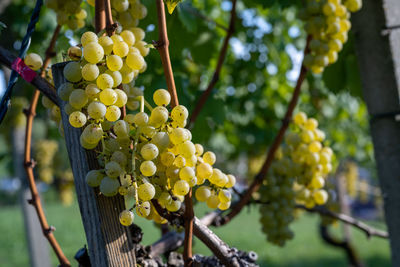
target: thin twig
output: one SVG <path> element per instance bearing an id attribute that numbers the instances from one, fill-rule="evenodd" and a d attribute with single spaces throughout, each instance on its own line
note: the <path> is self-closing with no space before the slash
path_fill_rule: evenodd
<path id="1" fill-rule="evenodd" d="M 341 221 L 349 225 L 351 225 L 359 229 L 365 233 L 368 238 L 374 236 L 387 239 L 389 236 L 387 232 L 382 230 L 377 229 L 362 222 L 348 215 L 340 213 L 336 213 L 327 209 L 323 207 L 306 208 L 305 206 L 301 205 L 296 205 L 297 210 L 298 209 L 302 209 L 308 211 L 308 212 L 317 213 L 321 215 L 330 217 Z"/>
<path id="2" fill-rule="evenodd" d="M 118 24 L 113 22 L 112 15 L 110 0 L 104 0 L 105 14 L 105 28 L 108 36 L 112 36 L 114 33 L 118 25 L 116 25 Z"/>
<path id="3" fill-rule="evenodd" d="M 241 213 L 240 212 L 252 198 L 252 194 L 258 190 L 262 183 L 273 161 L 276 151 L 279 147 L 282 141 L 283 141 L 284 135 L 288 127 L 294 110 L 297 104 L 302 84 L 307 74 L 307 70 L 302 63 L 299 76 L 291 99 L 289 104 L 280 129 L 272 144 L 270 148 L 266 159 L 261 169 L 250 186 L 240 199 L 232 208 L 231 212 L 227 215 L 223 217 L 218 219 L 220 221 L 217 223 L 222 225 L 228 222 L 238 214 Z M 308 47 L 311 39 L 309 35 L 307 38 L 306 46 L 304 52 L 305 56 L 308 52 Z"/>
<path id="4" fill-rule="evenodd" d="M 25 112 L 27 119 L 26 123 L 25 148 L 24 167 L 26 171 L 32 198 L 28 202 L 34 206 L 44 235 L 48 240 L 56 255 L 59 261 L 61 266 L 70 266 L 70 263 L 64 254 L 53 234 L 54 227 L 49 226 L 41 204 L 40 196 L 37 189 L 33 172 L 34 162 L 31 156 L 31 147 L 32 131 L 33 121 L 36 114 L 36 109 L 40 93 L 39 89 L 35 91 L 31 100 L 30 107 Z M 60 31 L 61 26 L 57 25 L 48 48 L 46 51 L 46 55 L 40 75 L 45 78 L 45 71 L 54 55 L 54 49 L 55 43 Z"/>
<path id="5" fill-rule="evenodd" d="M 230 19 L 229 26 L 227 33 L 220 51 L 215 71 L 211 80 L 205 91 L 203 92 L 194 109 L 189 119 L 189 128 L 195 122 L 198 116 L 205 104 L 207 100 L 211 94 L 212 90 L 218 81 L 219 79 L 219 75 L 223 65 L 227 52 L 230 38 L 231 38 L 235 30 L 236 6 L 236 0 L 232 0 L 232 6 L 231 15 Z"/>

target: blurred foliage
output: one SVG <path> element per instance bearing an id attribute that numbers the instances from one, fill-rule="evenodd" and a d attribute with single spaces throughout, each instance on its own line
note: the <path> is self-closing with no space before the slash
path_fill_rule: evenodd
<path id="1" fill-rule="evenodd" d="M 225 165 L 232 172 L 244 174 L 243 164 L 238 164 L 243 158 L 247 159 L 264 153 L 276 134 L 291 96 L 300 65 L 305 39 L 302 22 L 296 18 L 296 11 L 301 4 L 301 0 L 238 0 L 237 8 L 236 30 L 232 39 L 219 80 L 193 128 L 193 139 L 204 144 L 220 154 L 218 165 Z M 361 99 L 360 80 L 351 37 L 348 43 L 340 54 L 338 62 L 327 68 L 325 74 L 315 76 L 309 75 L 303 87 L 299 108 L 318 120 L 338 158 L 350 157 L 372 170 L 373 165 L 372 146 L 368 130 L 367 112 L 365 105 Z M 200 13 L 219 24 L 229 26 L 231 2 L 212 0 L 187 0 L 180 3 L 172 15 L 167 15 L 170 44 L 170 54 L 180 101 L 190 109 L 194 108 L 197 100 L 207 86 L 212 76 L 223 40 L 226 34 L 224 29 L 198 15 Z M 0 45 L 15 51 L 23 37 L 34 3 L 26 0 L 16 0 L 9 4 L 1 15 L 1 19 L 8 27 L 3 29 Z M 145 97 L 150 100 L 152 93 L 155 89 L 166 87 L 161 61 L 157 52 L 153 48 L 147 59 L 148 70 L 137 79 L 136 84 L 145 88 Z M 54 12 L 43 7 L 40 20 L 33 36 L 30 52 L 37 52 L 43 56 L 56 22 Z M 57 61 L 61 61 L 70 42 L 78 42 L 80 34 L 86 30 L 92 30 L 93 8 L 84 3 L 83 7 L 88 11 L 87 28 L 74 32 L 63 30 L 57 42 Z M 148 9 L 148 16 L 140 22 L 140 27 L 147 29 L 145 41 L 157 40 L 157 22 L 155 1 L 143 1 Z M 35 132 L 42 132 L 40 138 L 60 139 L 57 127 L 47 120 L 43 107 L 39 105 L 37 118 L 35 122 Z M 33 89 L 21 80 L 15 94 L 30 97 Z M 0 134 L 8 135 L 8 129 L 3 124 L 0 128 Z"/>

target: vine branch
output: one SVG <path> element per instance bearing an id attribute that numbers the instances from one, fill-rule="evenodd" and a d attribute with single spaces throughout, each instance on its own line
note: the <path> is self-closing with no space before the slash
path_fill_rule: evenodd
<path id="1" fill-rule="evenodd" d="M 36 109 L 38 101 L 40 95 L 40 91 L 36 89 L 32 97 L 29 108 L 24 112 L 27 117 L 25 133 L 25 148 L 24 165 L 32 197 L 28 201 L 35 209 L 44 235 L 53 249 L 59 261 L 61 266 L 70 266 L 70 263 L 66 257 L 53 234 L 54 228 L 48 224 L 41 202 L 40 197 L 36 185 L 33 170 L 34 166 L 34 162 L 31 156 L 32 129 L 34 118 L 36 114 Z M 46 69 L 50 63 L 52 58 L 55 54 L 54 49 L 55 43 L 60 31 L 61 27 L 62 26 L 58 25 L 55 29 L 51 40 L 45 54 L 46 55 L 40 75 L 43 79 L 45 77 Z"/>
<path id="2" fill-rule="evenodd" d="M 221 225 L 225 224 L 235 217 L 252 198 L 252 194 L 258 190 L 262 183 L 273 161 L 276 150 L 278 149 L 283 140 L 286 131 L 288 127 L 294 110 L 297 104 L 300 94 L 302 84 L 307 74 L 307 68 L 302 64 L 299 76 L 291 99 L 289 104 L 281 126 L 278 133 L 273 142 L 268 152 L 267 157 L 261 169 L 250 186 L 237 203 L 233 206 L 231 211 L 225 216 L 221 218 L 217 218 L 216 223 Z M 308 49 L 311 38 L 309 35 L 307 38 L 306 46 L 304 51 L 304 55 L 308 54 Z"/>
<path id="3" fill-rule="evenodd" d="M 228 30 L 227 28 L 227 33 L 220 51 L 217 63 L 216 68 L 213 75 L 211 80 L 206 89 L 202 94 L 193 111 L 189 119 L 189 127 L 193 125 L 208 99 L 211 94 L 212 90 L 218 81 L 219 79 L 219 75 L 221 71 L 227 52 L 230 38 L 231 38 L 235 30 L 236 6 L 236 0 L 232 0 L 232 4 L 231 15 Z"/>

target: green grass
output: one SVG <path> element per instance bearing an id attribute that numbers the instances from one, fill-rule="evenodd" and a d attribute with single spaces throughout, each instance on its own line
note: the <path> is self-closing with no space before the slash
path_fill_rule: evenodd
<path id="1" fill-rule="evenodd" d="M 292 226 L 296 234 L 294 240 L 288 242 L 284 248 L 280 248 L 267 243 L 258 223 L 258 214 L 257 209 L 249 210 L 244 210 L 241 215 L 224 227 L 213 229 L 218 235 L 230 245 L 246 251 L 252 250 L 258 253 L 260 266 L 322 266 L 327 267 L 332 266 L 346 266 L 347 262 L 344 253 L 340 250 L 326 245 L 318 235 L 318 216 L 305 214 L 298 219 Z M 7 267 L 29 266 L 27 248 L 23 231 L 22 216 L 21 210 L 16 206 L 0 208 L 0 266 Z M 68 258 L 73 262 L 73 266 L 77 266 L 73 259 L 74 253 L 86 243 L 80 218 L 78 206 L 64 207 L 58 204 L 52 203 L 45 206 L 49 222 L 57 228 L 55 235 Z M 353 230 L 353 240 L 360 255 L 366 266 L 390 266 L 389 241 L 376 238 L 367 239 L 364 234 L 357 230 Z M 159 238 L 160 232 L 150 222 L 138 217 L 135 222 L 140 225 L 145 233 L 143 243 L 150 244 Z M 199 241 L 195 239 L 194 252 L 210 256 L 210 251 Z M 201 205 L 197 210 L 198 215 L 204 214 L 205 209 Z M 57 262 L 55 256 L 51 255 L 55 267 Z M 333 231 L 338 233 L 341 228 L 337 227 Z M 377 227 L 383 227 L 380 223 Z"/>

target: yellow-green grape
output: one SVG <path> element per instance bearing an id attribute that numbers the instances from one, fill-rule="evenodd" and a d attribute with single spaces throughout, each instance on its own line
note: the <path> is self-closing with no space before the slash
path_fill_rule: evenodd
<path id="1" fill-rule="evenodd" d="M 96 79 L 98 77 L 99 73 L 99 69 L 96 64 L 92 64 L 88 63 L 89 64 L 85 64 L 85 65 L 82 69 L 82 77 L 87 81 L 92 81 Z"/>
<path id="2" fill-rule="evenodd" d="M 231 203 L 230 201 L 226 202 L 222 202 L 218 205 L 218 209 L 222 210 L 226 210 L 230 207 Z"/>
<path id="3" fill-rule="evenodd" d="M 136 75 L 134 71 L 126 72 L 121 71 L 122 79 L 122 84 L 128 84 L 132 82 Z M 133 108 L 132 110 L 134 110 Z"/>
<path id="4" fill-rule="evenodd" d="M 181 207 L 182 202 L 181 201 L 177 199 L 178 200 L 173 200 L 170 202 L 166 204 L 166 209 L 171 212 L 175 212 L 179 210 Z"/>
<path id="5" fill-rule="evenodd" d="M 88 32 L 83 33 L 83 35 L 81 37 L 81 43 L 83 47 L 84 47 L 91 42 L 97 42 L 98 40 L 98 36 L 93 32 L 88 31 Z"/>
<path id="6" fill-rule="evenodd" d="M 168 167 L 169 166 L 170 166 L 174 163 L 175 157 L 175 156 L 172 152 L 166 151 L 162 153 L 161 152 L 160 159 L 162 164 Z"/>
<path id="7" fill-rule="evenodd" d="M 150 183 L 142 183 L 138 188 L 137 193 L 138 191 L 138 196 L 141 200 L 146 201 L 152 200 L 155 195 L 155 190 L 154 186 Z"/>
<path id="8" fill-rule="evenodd" d="M 179 155 L 175 158 L 175 159 L 173 163 L 173 165 L 177 167 L 178 168 L 183 168 L 186 164 L 186 160 L 183 156 Z"/>
<path id="9" fill-rule="evenodd" d="M 79 82 L 82 78 L 81 67 L 79 62 L 71 61 L 73 62 L 70 62 L 64 67 L 63 74 L 65 78 L 69 81 L 74 83 Z"/>
<path id="10" fill-rule="evenodd" d="M 98 63 L 103 59 L 104 55 L 104 50 L 102 46 L 96 42 L 91 42 L 84 46 L 83 49 L 83 56 L 87 62 L 88 61 L 89 63 L 96 64 Z"/>
<path id="11" fill-rule="evenodd" d="M 202 145 L 200 144 L 195 144 L 195 151 L 196 149 L 195 155 L 199 157 L 200 156 L 204 153 L 204 149 Z"/>
<path id="12" fill-rule="evenodd" d="M 122 74 L 118 71 L 116 71 L 106 70 L 105 73 L 106 74 L 110 75 L 113 79 L 113 87 L 118 87 L 122 82 Z"/>
<path id="13" fill-rule="evenodd" d="M 117 89 L 114 90 L 114 91 L 117 95 L 117 99 L 115 103 L 113 104 L 116 105 L 118 107 L 122 108 L 127 102 L 128 98 L 126 94 L 123 90 Z"/>
<path id="14" fill-rule="evenodd" d="M 189 183 L 183 180 L 178 180 L 174 185 L 174 192 L 175 194 L 180 196 L 184 196 L 189 192 L 190 188 Z"/>
<path id="15" fill-rule="evenodd" d="M 318 205 L 322 205 L 326 203 L 328 199 L 328 193 L 324 190 L 318 190 L 313 193 L 313 198 L 316 204 Z"/>
<path id="16" fill-rule="evenodd" d="M 64 110 L 67 115 L 71 115 L 72 113 L 72 112 L 76 111 L 80 111 L 74 108 L 68 103 L 66 103 L 64 107 Z"/>
<path id="17" fill-rule="evenodd" d="M 121 111 L 117 106 L 111 105 L 112 106 L 108 106 L 106 112 L 105 117 L 108 121 L 112 122 L 116 121 L 120 118 L 121 114 Z"/>
<path id="18" fill-rule="evenodd" d="M 127 138 L 129 134 L 130 127 L 128 123 L 127 122 L 123 120 L 118 120 L 114 125 L 113 130 L 114 128 L 114 133 L 119 137 L 123 138 Z"/>
<path id="19" fill-rule="evenodd" d="M 134 119 L 135 115 L 133 114 L 127 114 L 124 118 L 124 119 L 128 124 L 133 125 L 134 123 Z"/>
<path id="20" fill-rule="evenodd" d="M 103 103 L 95 101 L 93 102 L 91 102 L 88 106 L 88 110 L 87 108 L 88 114 L 89 116 L 94 119 L 103 119 L 106 113 L 106 107 Z"/>
<path id="21" fill-rule="evenodd" d="M 218 197 L 221 203 L 225 203 L 230 202 L 231 198 L 231 194 L 228 190 L 224 189 L 222 190 L 220 190 L 218 194 Z"/>
<path id="22" fill-rule="evenodd" d="M 93 148 L 97 147 L 97 144 L 91 144 L 84 140 L 83 135 L 81 135 L 80 138 L 80 143 L 82 147 L 88 150 L 95 149 Z"/>
<path id="23" fill-rule="evenodd" d="M 73 46 L 69 48 L 67 52 L 68 55 L 71 60 L 80 60 L 82 57 L 82 49 L 80 47 L 76 46 Z"/>
<path id="24" fill-rule="evenodd" d="M 98 94 L 99 94 L 101 90 L 99 88 L 98 89 L 96 84 L 88 84 L 85 89 L 85 92 L 87 96 L 89 99 L 90 100 L 94 100 L 92 99 L 98 98 Z"/>
<path id="25" fill-rule="evenodd" d="M 84 90 L 80 89 L 76 89 L 72 91 L 69 97 L 69 102 L 71 106 L 77 109 L 80 109 L 86 105 L 88 101 L 88 98 Z"/>
<path id="26" fill-rule="evenodd" d="M 141 28 L 135 27 L 130 29 L 135 36 L 136 43 L 138 41 L 139 41 L 143 40 L 145 36 L 145 32 Z"/>
<path id="27" fill-rule="evenodd" d="M 140 112 L 136 114 L 134 118 L 134 122 L 138 127 L 143 126 L 147 125 L 147 124 L 149 120 L 148 115 L 144 112 Z"/>
<path id="28" fill-rule="evenodd" d="M 121 32 L 120 35 L 123 39 L 128 45 L 128 46 L 132 46 L 134 45 L 136 40 L 135 41 L 135 36 L 131 31 L 125 30 Z"/>
<path id="29" fill-rule="evenodd" d="M 211 196 L 207 198 L 206 202 L 207 206 L 211 209 L 216 209 L 220 203 L 220 201 L 217 195 L 211 195 Z"/>
<path id="30" fill-rule="evenodd" d="M 206 186 L 200 186 L 195 192 L 195 196 L 198 201 L 203 202 L 207 201 L 207 199 L 211 196 L 211 192 L 210 187 Z"/>
<path id="31" fill-rule="evenodd" d="M 127 55 L 126 60 L 126 64 L 133 70 L 139 70 L 144 66 L 145 62 L 143 57 L 140 53 L 129 52 Z"/>
<path id="32" fill-rule="evenodd" d="M 101 172 L 102 171 L 96 170 L 92 170 L 88 172 L 85 178 L 87 184 L 92 187 L 96 187 L 100 186 L 102 180 L 104 176 Z"/>
<path id="33" fill-rule="evenodd" d="M 320 176 L 315 176 L 317 177 L 313 177 L 311 181 L 311 186 L 315 189 L 320 189 L 324 187 L 325 183 L 325 182 L 324 178 Z"/>
<path id="34" fill-rule="evenodd" d="M 160 152 L 166 149 L 170 144 L 170 140 L 168 134 L 169 133 L 164 132 L 160 131 L 162 132 L 157 132 L 152 138 L 151 142 L 157 146 Z"/>
<path id="35" fill-rule="evenodd" d="M 111 75 L 104 73 L 102 74 L 100 74 L 96 80 L 96 83 L 99 89 L 103 89 L 101 90 L 113 88 L 114 82 L 114 81 Z"/>
<path id="36" fill-rule="evenodd" d="M 129 48 L 129 53 L 133 53 L 140 54 L 140 50 L 137 48 L 133 46 Z"/>
<path id="37" fill-rule="evenodd" d="M 175 128 L 174 130 L 173 128 L 169 136 L 172 143 L 176 145 L 184 142 L 189 139 L 189 137 L 185 129 L 181 128 Z"/>
<path id="38" fill-rule="evenodd" d="M 307 120 L 304 125 L 304 128 L 308 130 L 312 130 L 311 131 L 316 129 L 318 126 L 318 121 L 313 118 L 311 118 Z"/>
<path id="39" fill-rule="evenodd" d="M 185 106 L 181 105 L 178 105 L 173 108 L 171 112 L 171 117 L 174 121 L 178 121 L 180 122 L 185 121 L 188 117 L 188 111 Z"/>
<path id="40" fill-rule="evenodd" d="M 126 42 L 122 41 L 118 41 L 120 42 L 114 42 L 113 46 L 113 50 L 114 54 L 122 58 L 127 56 L 129 51 L 129 47 Z"/>
<path id="41" fill-rule="evenodd" d="M 194 144 L 190 141 L 186 141 L 178 145 L 178 152 L 186 158 L 190 158 L 193 154 L 194 155 L 196 150 Z"/>
<path id="42" fill-rule="evenodd" d="M 120 56 L 116 55 L 109 55 L 106 60 L 107 66 L 111 71 L 118 71 L 122 68 L 123 64 L 123 62 Z"/>
<path id="43" fill-rule="evenodd" d="M 195 167 L 197 163 L 198 158 L 194 155 L 191 156 L 186 159 L 186 166 L 191 167 Z"/>
<path id="44" fill-rule="evenodd" d="M 151 161 L 143 161 L 140 166 L 140 170 L 143 175 L 146 176 L 153 176 L 155 174 L 157 169 L 155 163 Z"/>
<path id="45" fill-rule="evenodd" d="M 159 106 L 152 110 L 149 120 L 149 123 L 153 126 L 157 128 L 161 127 L 163 124 L 167 122 L 168 118 L 168 111 L 165 107 Z"/>
<path id="46" fill-rule="evenodd" d="M 105 56 L 106 55 L 110 55 L 113 50 L 113 46 L 114 42 L 113 41 L 110 37 L 106 36 L 103 36 L 99 38 L 98 42 L 103 48 Z"/>
<path id="47" fill-rule="evenodd" d="M 144 57 L 148 55 L 150 51 L 150 48 L 146 47 L 147 43 L 143 41 L 139 41 L 135 43 L 135 47 L 139 50 L 141 55 Z"/>
<path id="48" fill-rule="evenodd" d="M 208 165 L 213 165 L 216 161 L 216 157 L 214 153 L 210 151 L 206 151 L 208 152 L 205 152 L 203 156 L 203 160 L 204 162 L 210 164 Z"/>
<path id="49" fill-rule="evenodd" d="M 112 89 L 104 89 L 104 90 L 100 92 L 99 97 L 101 102 L 107 106 L 108 106 L 112 105 L 116 103 L 118 98 L 118 94 Z"/>
<path id="50" fill-rule="evenodd" d="M 73 111 L 69 116 L 69 122 L 71 125 L 72 126 L 76 128 L 80 128 L 84 126 L 86 124 L 87 120 L 86 115 L 83 113 L 79 111 Z"/>
<path id="51" fill-rule="evenodd" d="M 195 170 L 194 172 L 193 168 L 189 167 L 184 167 L 180 169 L 179 174 L 179 178 L 186 181 L 190 181 L 194 176 L 195 178 Z"/>
<path id="52" fill-rule="evenodd" d="M 110 159 L 112 161 L 116 162 L 122 167 L 126 166 L 126 165 L 128 161 L 127 157 L 123 152 L 119 151 L 114 151 Z"/>
<path id="53" fill-rule="evenodd" d="M 315 135 L 314 135 L 313 131 L 309 130 L 303 130 L 300 135 L 302 141 L 306 143 L 309 143 L 315 139 Z"/>
<path id="54" fill-rule="evenodd" d="M 348 1 L 344 1 L 344 5 L 350 10 L 348 11 L 355 12 L 361 9 L 362 5 L 362 0 L 346 0 Z"/>
<path id="55" fill-rule="evenodd" d="M 75 17 L 80 20 L 83 20 L 87 18 L 87 14 L 86 10 L 82 9 L 77 13 L 76 12 Z"/>
<path id="56" fill-rule="evenodd" d="M 58 96 L 64 101 L 68 101 L 71 93 L 74 89 L 73 84 L 68 82 L 65 82 L 59 87 L 58 92 Z M 43 96 L 42 98 L 42 103 L 43 101 Z"/>
<path id="57" fill-rule="evenodd" d="M 121 212 L 119 216 L 120 223 L 124 226 L 128 226 L 132 225 L 134 220 L 134 216 L 133 212 L 129 211 L 130 210 L 125 210 Z"/>
<path id="58" fill-rule="evenodd" d="M 153 144 L 149 143 L 149 144 L 144 145 L 141 149 L 140 153 L 143 158 L 148 161 L 153 159 L 157 157 L 159 153 L 157 146 Z"/>
<path id="59" fill-rule="evenodd" d="M 116 195 L 120 186 L 118 179 L 114 179 L 106 176 L 102 179 L 100 186 L 100 192 L 104 195 L 108 197 L 110 197 Z"/>
<path id="60" fill-rule="evenodd" d="M 112 7 L 118 12 L 122 12 L 126 11 L 129 7 L 129 3 L 128 0 L 117 0 L 119 1 L 115 1 L 111 2 L 113 3 Z"/>
<path id="61" fill-rule="evenodd" d="M 31 53 L 27 54 L 24 60 L 24 62 L 30 69 L 35 70 L 35 71 L 40 69 L 41 68 L 43 64 L 43 60 L 42 59 L 38 54 L 34 53 Z"/>
<path id="62" fill-rule="evenodd" d="M 55 105 L 49 98 L 43 95 L 42 98 L 42 104 L 45 108 L 50 109 Z"/>
<path id="63" fill-rule="evenodd" d="M 230 174 L 228 174 L 227 177 L 228 177 L 228 181 L 225 185 L 226 188 L 231 188 L 236 184 L 236 180 L 235 176 L 234 176 Z"/>
<path id="64" fill-rule="evenodd" d="M 166 106 L 170 103 L 171 99 L 171 97 L 168 91 L 164 89 L 157 89 L 153 95 L 153 99 L 156 105 L 161 106 Z"/>
<path id="65" fill-rule="evenodd" d="M 142 134 L 146 137 L 151 138 L 155 135 L 156 131 L 156 129 L 154 127 L 150 126 L 144 126 L 139 128 L 141 134 Z"/>
<path id="66" fill-rule="evenodd" d="M 319 152 L 322 148 L 322 147 L 321 143 L 317 141 L 314 141 L 310 143 L 308 147 L 310 152 Z"/>
<path id="67" fill-rule="evenodd" d="M 105 172 L 108 177 L 112 178 L 116 178 L 121 175 L 123 171 L 121 167 L 117 162 L 111 161 L 105 165 Z"/>
<path id="68" fill-rule="evenodd" d="M 149 216 L 151 211 L 151 206 L 150 202 L 146 201 L 145 201 L 138 205 L 137 204 L 136 211 L 137 215 L 144 218 Z"/>
<path id="69" fill-rule="evenodd" d="M 212 175 L 208 178 L 210 182 L 218 186 L 222 185 L 221 184 L 225 185 L 228 179 L 219 169 L 215 168 L 214 167 Z"/>
<path id="70" fill-rule="evenodd" d="M 103 135 L 103 131 L 101 127 L 99 125 L 92 123 L 85 127 L 84 132 L 83 130 L 82 134 L 84 137 L 85 141 L 91 144 L 96 144 L 99 142 Z"/>
<path id="71" fill-rule="evenodd" d="M 307 116 L 304 112 L 300 112 L 298 113 L 294 116 L 293 120 L 296 125 L 301 126 L 307 121 Z"/>
<path id="72" fill-rule="evenodd" d="M 211 166 L 207 163 L 199 163 L 201 164 L 197 165 L 196 170 L 197 176 L 200 178 L 207 179 L 213 174 L 213 170 Z"/>
<path id="73" fill-rule="evenodd" d="M 120 42 L 124 40 L 123 39 L 120 35 L 116 34 L 115 34 L 110 37 L 114 43 Z"/>

